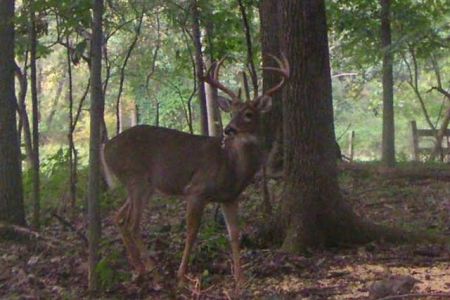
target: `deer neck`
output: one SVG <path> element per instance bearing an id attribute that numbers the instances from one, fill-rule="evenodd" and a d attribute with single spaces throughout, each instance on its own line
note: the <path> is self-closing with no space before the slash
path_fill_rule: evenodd
<path id="1" fill-rule="evenodd" d="M 262 155 L 258 139 L 255 135 L 249 134 L 243 134 L 241 133 L 232 137 L 224 137 L 222 140 L 222 147 L 226 155 L 228 165 L 236 183 L 239 187 L 244 186 L 249 182 L 260 167 L 262 160 Z"/>

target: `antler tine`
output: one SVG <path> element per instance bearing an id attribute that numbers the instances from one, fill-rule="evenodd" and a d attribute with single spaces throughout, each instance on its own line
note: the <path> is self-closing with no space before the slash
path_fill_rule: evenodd
<path id="1" fill-rule="evenodd" d="M 289 63 L 285 55 L 281 53 L 282 59 L 281 59 L 271 54 L 267 54 L 276 61 L 279 67 L 266 67 L 262 68 L 265 70 L 269 70 L 274 71 L 281 74 L 282 78 L 280 82 L 276 85 L 264 93 L 269 96 L 270 96 L 284 85 L 286 80 L 290 77 L 290 68 Z"/>
<path id="2" fill-rule="evenodd" d="M 225 55 L 218 63 L 214 65 L 207 71 L 206 76 L 203 77 L 203 81 L 204 81 L 213 86 L 219 89 L 225 93 L 230 96 L 232 101 L 237 101 L 239 98 L 233 91 L 225 86 L 221 83 L 219 82 L 218 78 L 219 74 L 219 70 L 223 63 L 226 57 Z M 213 74 L 211 76 L 211 74 L 212 69 L 213 70 Z"/>
<path id="3" fill-rule="evenodd" d="M 220 60 L 219 61 L 216 65 L 214 70 L 213 77 L 214 79 L 218 81 L 219 71 L 220 68 L 227 57 L 226 55 Z"/>

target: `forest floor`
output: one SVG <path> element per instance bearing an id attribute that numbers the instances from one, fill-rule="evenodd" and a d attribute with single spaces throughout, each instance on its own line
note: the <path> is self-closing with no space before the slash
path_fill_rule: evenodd
<path id="1" fill-rule="evenodd" d="M 247 281 L 239 296 L 234 295 L 233 280 L 230 271 L 230 253 L 225 228 L 215 217 L 215 205 L 211 205 L 206 212 L 190 266 L 191 278 L 184 287 L 178 287 L 174 276 L 181 257 L 185 229 L 184 216 L 184 202 L 174 199 L 154 199 L 144 214 L 142 233 L 150 254 L 158 263 L 159 280 L 150 274 L 147 279 L 138 282 L 133 280 L 122 243 L 113 221 L 114 209 L 119 206 L 119 192 L 106 198 L 103 207 L 103 227 L 102 260 L 97 266 L 104 292 L 93 297 L 105 299 L 369 299 L 369 290 L 380 298 L 380 289 L 389 289 L 400 281 L 415 279 L 406 291 L 413 299 L 450 299 L 450 246 L 428 244 L 406 245 L 391 245 L 378 242 L 354 248 L 315 251 L 303 256 L 290 255 L 275 249 L 260 248 L 255 236 L 262 225 L 260 188 L 253 185 L 242 196 L 241 220 L 242 236 L 242 258 Z M 83 235 L 85 225 L 81 216 L 70 223 L 73 228 L 48 214 L 39 236 L 17 242 L 1 241 L 0 246 L 0 299 L 74 299 L 87 298 L 87 249 Z M 423 231 L 450 236 L 450 180 L 444 176 L 434 178 L 442 169 L 427 168 L 428 176 L 419 176 L 415 166 L 408 166 L 401 175 L 373 171 L 370 165 L 358 165 L 342 172 L 340 179 L 343 194 L 359 214 L 375 222 L 399 227 L 412 231 Z M 274 192 L 273 198 L 275 203 L 280 199 L 281 181 L 271 180 L 270 184 Z M 19 235 L 30 236 L 26 231 Z M 409 175 L 409 169 L 416 172 Z"/>

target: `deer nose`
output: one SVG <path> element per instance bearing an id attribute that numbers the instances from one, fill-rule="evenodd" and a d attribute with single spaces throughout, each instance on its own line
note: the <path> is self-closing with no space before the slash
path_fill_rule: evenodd
<path id="1" fill-rule="evenodd" d="M 234 128 L 230 126 L 227 126 L 224 131 L 224 133 L 226 136 L 235 135 L 237 132 L 238 131 Z"/>

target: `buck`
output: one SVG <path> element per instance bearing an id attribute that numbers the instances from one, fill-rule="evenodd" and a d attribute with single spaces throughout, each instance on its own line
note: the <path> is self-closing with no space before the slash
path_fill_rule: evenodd
<path id="1" fill-rule="evenodd" d="M 232 113 L 232 119 L 226 127 L 222 137 L 210 137 L 189 134 L 170 129 L 145 125 L 138 125 L 119 134 L 104 145 L 102 157 L 107 180 L 110 183 L 114 174 L 126 188 L 129 197 L 116 214 L 116 220 L 131 264 L 139 276 L 155 267 L 154 262 L 145 253 L 146 248 L 140 237 L 140 224 L 142 212 L 146 203 L 154 192 L 185 197 L 187 203 L 186 216 L 187 232 L 182 260 L 177 273 L 179 279 L 184 280 L 192 247 L 197 235 L 205 205 L 211 202 L 220 202 L 231 244 L 234 277 L 238 285 L 242 274 L 240 263 L 238 217 L 238 196 L 247 186 L 262 164 L 262 154 L 258 142 L 258 131 L 261 114 L 268 112 L 272 104 L 271 95 L 281 88 L 289 77 L 289 65 L 284 55 L 281 59 L 273 57 L 280 67 L 266 68 L 281 75 L 281 81 L 263 94 L 250 101 L 242 102 L 234 92 L 220 83 L 218 78 L 223 59 L 207 72 L 204 81 L 229 95 L 231 99 L 220 97 L 217 102 L 223 111 Z"/>

